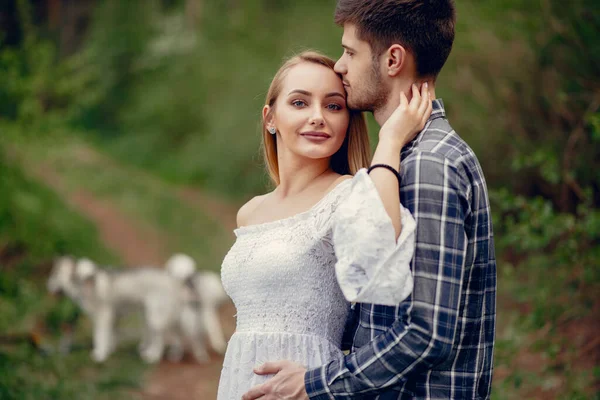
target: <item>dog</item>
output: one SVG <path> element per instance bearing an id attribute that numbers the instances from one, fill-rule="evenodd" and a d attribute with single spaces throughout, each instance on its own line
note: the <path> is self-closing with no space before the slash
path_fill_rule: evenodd
<path id="1" fill-rule="evenodd" d="M 219 275 L 213 272 L 205 271 L 197 271 L 196 263 L 192 258 L 187 255 L 179 253 L 174 255 L 166 262 L 165 267 L 166 271 L 172 276 L 183 283 L 189 292 L 187 294 L 188 301 L 197 301 L 200 321 L 198 325 L 202 327 L 213 350 L 220 354 L 224 354 L 227 346 L 225 336 L 219 319 L 218 312 L 220 306 L 229 299 L 222 285 L 221 280 Z"/>
<path id="2" fill-rule="evenodd" d="M 52 294 L 58 296 L 64 296 L 70 299 L 74 303 L 89 317 L 92 315 L 92 308 L 90 303 L 86 302 L 86 299 L 82 297 L 78 287 L 74 281 L 75 263 L 75 259 L 68 256 L 64 256 L 55 259 L 53 265 L 47 284 L 47 290 Z M 61 334 L 59 348 L 62 353 L 69 353 L 73 344 L 74 330 L 77 320 L 66 322 L 64 329 L 61 329 Z"/>
<path id="3" fill-rule="evenodd" d="M 56 259 L 53 264 L 47 284 L 47 289 L 51 294 L 60 295 L 65 295 L 68 297 L 82 309 L 88 316 L 92 314 L 92 304 L 82 297 L 81 288 L 75 281 L 75 269 L 76 261 L 73 257 L 63 256 Z"/>
<path id="4" fill-rule="evenodd" d="M 169 358 L 176 362 L 183 354 L 183 342 L 189 344 L 196 359 L 200 362 L 208 360 L 208 355 L 198 335 L 197 310 L 192 302 L 187 299 L 186 291 L 181 282 L 163 270 L 156 268 L 139 268 L 120 271 L 111 271 L 97 267 L 93 262 L 87 259 L 76 261 L 62 257 L 56 261 L 48 282 L 48 289 L 52 292 L 62 291 L 80 306 L 87 315 L 92 319 L 94 328 L 92 358 L 97 362 L 104 362 L 116 347 L 115 327 L 117 318 L 132 307 L 141 309 L 144 316 L 145 328 L 142 340 L 138 348 L 142 359 L 149 363 L 158 362 L 162 357 L 166 346 L 169 345 Z"/>

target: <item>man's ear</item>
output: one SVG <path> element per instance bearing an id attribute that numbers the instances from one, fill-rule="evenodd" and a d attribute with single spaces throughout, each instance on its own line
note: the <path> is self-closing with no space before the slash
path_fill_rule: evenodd
<path id="1" fill-rule="evenodd" d="M 271 111 L 272 111 L 271 107 L 269 105 L 265 105 L 263 108 L 262 115 L 265 127 L 268 129 L 275 126 L 274 125 L 273 116 Z"/>
<path id="2" fill-rule="evenodd" d="M 399 44 L 394 44 L 388 48 L 385 53 L 385 69 L 389 77 L 393 77 L 397 76 L 406 66 L 407 59 L 408 53 L 404 47 Z"/>

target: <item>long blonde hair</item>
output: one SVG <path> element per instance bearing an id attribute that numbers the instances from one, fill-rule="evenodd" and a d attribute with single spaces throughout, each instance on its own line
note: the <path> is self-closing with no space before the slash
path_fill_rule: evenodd
<path id="1" fill-rule="evenodd" d="M 268 174 L 275 185 L 280 184 L 277 151 L 276 136 L 269 133 L 266 124 L 274 112 L 277 99 L 281 92 L 283 82 L 288 71 L 293 67 L 304 62 L 308 62 L 325 66 L 333 70 L 335 61 L 326 56 L 314 51 L 305 51 L 287 60 L 280 68 L 273 78 L 267 94 L 265 104 L 269 106 L 269 111 L 262 123 L 262 144 L 265 163 Z M 361 168 L 368 167 L 371 159 L 368 133 L 364 115 L 360 112 L 351 110 L 346 137 L 341 147 L 331 158 L 331 169 L 341 175 L 354 174 Z"/>

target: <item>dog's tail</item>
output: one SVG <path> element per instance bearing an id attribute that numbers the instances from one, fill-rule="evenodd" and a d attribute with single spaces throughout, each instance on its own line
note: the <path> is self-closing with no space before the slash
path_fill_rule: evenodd
<path id="1" fill-rule="evenodd" d="M 172 276 L 178 280 L 184 282 L 188 280 L 193 277 L 196 272 L 196 264 L 194 260 L 189 256 L 185 254 L 179 253 L 170 257 L 166 263 L 165 266 L 166 271 Z"/>
<path id="2" fill-rule="evenodd" d="M 83 281 L 84 281 L 93 277 L 97 271 L 97 265 L 89 259 L 85 258 L 80 258 L 77 262 L 75 266 L 75 277 Z"/>

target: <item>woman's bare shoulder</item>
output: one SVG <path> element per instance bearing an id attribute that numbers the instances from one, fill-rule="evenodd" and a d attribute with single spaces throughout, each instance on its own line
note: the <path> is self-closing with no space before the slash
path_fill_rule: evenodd
<path id="1" fill-rule="evenodd" d="M 326 192 L 327 193 L 332 190 L 340 184 L 345 181 L 353 178 L 353 176 L 351 175 L 339 175 L 337 178 L 336 177 L 327 189 Z"/>
<path id="2" fill-rule="evenodd" d="M 265 199 L 270 193 L 259 195 L 254 197 L 247 202 L 238 210 L 237 217 L 237 227 L 245 226 L 250 218 L 259 206 Z"/>

